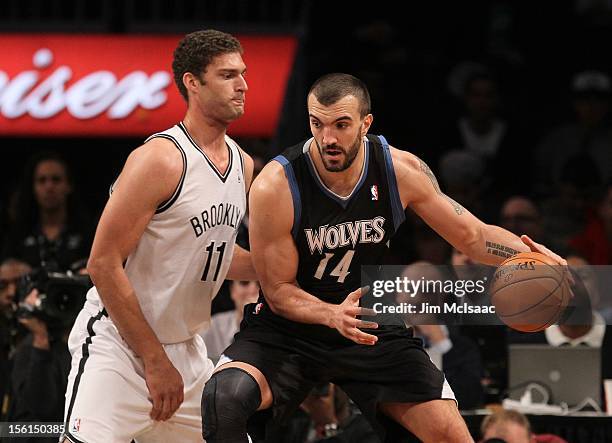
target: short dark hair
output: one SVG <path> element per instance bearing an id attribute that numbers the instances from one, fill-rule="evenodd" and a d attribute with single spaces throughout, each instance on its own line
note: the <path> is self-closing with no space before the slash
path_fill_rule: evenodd
<path id="1" fill-rule="evenodd" d="M 208 66 L 216 56 L 229 53 L 237 52 L 242 54 L 243 50 L 239 41 L 232 35 L 217 30 L 209 29 L 194 32 L 186 35 L 178 44 L 174 52 L 172 67 L 175 82 L 179 91 L 186 101 L 188 98 L 187 90 L 182 79 L 184 74 L 189 72 L 199 77 L 200 74 L 205 73 Z"/>
<path id="2" fill-rule="evenodd" d="M 358 99 L 360 105 L 360 115 L 362 118 L 369 114 L 371 109 L 371 101 L 369 92 L 364 82 L 357 78 L 349 74 L 339 73 L 331 73 L 323 76 L 316 80 L 310 89 L 308 95 L 313 94 L 320 103 L 325 106 L 330 106 L 346 96 L 351 95 Z"/>

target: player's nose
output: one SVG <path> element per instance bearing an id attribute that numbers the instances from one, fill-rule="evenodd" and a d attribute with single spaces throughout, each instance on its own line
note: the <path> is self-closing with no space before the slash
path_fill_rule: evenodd
<path id="1" fill-rule="evenodd" d="M 248 85 L 244 76 L 241 75 L 239 81 L 238 88 L 236 88 L 240 91 L 247 91 L 248 89 Z"/>
<path id="2" fill-rule="evenodd" d="M 326 146 L 333 145 L 337 143 L 337 139 L 336 137 L 331 130 L 327 128 L 323 130 L 323 137 L 322 144 Z"/>

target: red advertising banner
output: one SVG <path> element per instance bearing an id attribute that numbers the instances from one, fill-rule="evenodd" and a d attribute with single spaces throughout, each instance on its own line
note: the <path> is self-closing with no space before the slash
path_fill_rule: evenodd
<path id="1" fill-rule="evenodd" d="M 0 60 L 0 135 L 25 136 L 144 136 L 167 128 L 181 120 L 186 110 L 186 105 L 174 84 L 171 68 L 173 50 L 182 36 L 131 36 L 40 34 L 0 34 L 2 53 Z M 265 137 L 275 133 L 296 50 L 296 38 L 291 36 L 238 36 L 244 48 L 244 59 L 247 66 L 247 81 L 249 89 L 246 95 L 246 114 L 230 126 L 229 135 Z"/>

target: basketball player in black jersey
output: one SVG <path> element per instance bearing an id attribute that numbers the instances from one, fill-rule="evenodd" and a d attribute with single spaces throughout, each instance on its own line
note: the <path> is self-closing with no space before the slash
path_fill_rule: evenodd
<path id="1" fill-rule="evenodd" d="M 383 137 L 367 135 L 372 119 L 368 89 L 361 81 L 347 74 L 330 74 L 317 80 L 308 94 L 308 108 L 312 138 L 290 148 L 267 165 L 253 184 L 250 196 L 250 240 L 253 260 L 265 297 L 245 308 L 245 317 L 233 344 L 227 348 L 217 370 L 203 391 L 203 435 L 208 443 L 247 442 L 246 421 L 255 411 L 273 407 L 273 423 L 278 424 L 289 418 L 315 384 L 335 382 L 353 399 L 384 441 L 400 441 L 401 436 L 392 432 L 409 430 L 419 438 L 429 442 L 472 442 L 442 371 L 437 370 L 409 328 L 371 323 L 357 317 L 372 312 L 360 306 L 360 266 L 380 264 L 389 240 L 403 220 L 407 205 L 452 245 L 479 262 L 497 265 L 510 253 L 533 250 L 547 254 L 564 266 L 565 260 L 527 237 L 520 238 L 499 227 L 484 224 L 441 191 L 431 169 L 415 155 L 390 147 Z M 266 441 L 284 441 L 271 426 Z"/>

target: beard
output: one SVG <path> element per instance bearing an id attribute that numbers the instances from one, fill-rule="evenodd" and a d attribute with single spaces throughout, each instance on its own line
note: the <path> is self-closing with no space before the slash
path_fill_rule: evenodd
<path id="1" fill-rule="evenodd" d="M 330 172 L 341 172 L 349 168 L 353 163 L 359 151 L 362 140 L 359 130 L 357 137 L 348 149 L 336 144 L 321 146 L 317 140 L 315 139 L 323 164 L 326 170 Z M 338 151 L 340 155 L 334 155 L 332 159 L 327 155 L 327 151 Z"/>

